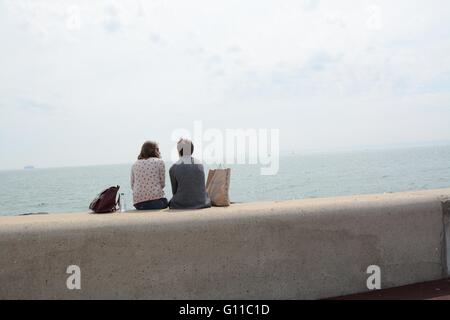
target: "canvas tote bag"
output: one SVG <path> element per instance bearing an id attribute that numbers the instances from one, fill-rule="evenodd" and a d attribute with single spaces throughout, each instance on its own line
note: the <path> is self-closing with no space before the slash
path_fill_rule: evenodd
<path id="1" fill-rule="evenodd" d="M 206 186 L 206 190 L 210 198 L 212 206 L 224 207 L 230 205 L 229 193 L 230 179 L 231 170 L 230 167 L 225 169 L 221 169 L 209 170 L 208 175 Z"/>

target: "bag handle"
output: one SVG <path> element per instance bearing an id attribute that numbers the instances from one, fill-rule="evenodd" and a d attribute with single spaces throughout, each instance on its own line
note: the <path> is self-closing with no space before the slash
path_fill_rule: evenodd
<path id="1" fill-rule="evenodd" d="M 118 185 L 115 187 L 117 188 L 118 198 L 116 202 L 114 207 L 114 211 L 117 211 L 118 210 L 118 206 L 120 207 L 121 196 L 119 190 L 120 190 L 120 186 Z"/>
<path id="2" fill-rule="evenodd" d="M 119 192 L 118 199 L 115 204 L 115 208 L 113 209 L 117 210 L 118 205 L 120 208 L 121 196 Z"/>

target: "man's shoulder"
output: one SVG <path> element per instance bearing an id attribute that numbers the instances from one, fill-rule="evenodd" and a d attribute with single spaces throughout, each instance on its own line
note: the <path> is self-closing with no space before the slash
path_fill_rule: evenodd
<path id="1" fill-rule="evenodd" d="M 175 163 L 174 163 L 170 166 L 169 171 L 169 172 L 173 172 L 175 169 L 177 164 Z"/>

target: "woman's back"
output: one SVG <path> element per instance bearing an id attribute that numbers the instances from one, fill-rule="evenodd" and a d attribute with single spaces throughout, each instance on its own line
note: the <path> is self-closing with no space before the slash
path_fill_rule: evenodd
<path id="1" fill-rule="evenodd" d="M 163 160 L 155 158 L 138 160 L 133 164 L 131 174 L 131 185 L 133 192 L 133 200 L 134 204 L 157 199 L 164 198 L 165 174 L 165 166 Z"/>

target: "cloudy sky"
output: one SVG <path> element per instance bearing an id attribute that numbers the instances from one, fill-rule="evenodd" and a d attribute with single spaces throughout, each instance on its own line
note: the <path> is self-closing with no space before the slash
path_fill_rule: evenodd
<path id="1" fill-rule="evenodd" d="M 282 152 L 307 150 L 419 144 L 450 141 L 450 2 L 446 0 L 372 0 L 202 0 L 104 1 L 98 0 L 46 1 L 0 0 L 0 169 L 20 168 L 27 164 L 43 167 L 119 163 L 128 163 L 134 160 L 143 141 L 150 138 L 159 141 L 166 156 L 172 144 L 171 133 L 178 128 L 192 129 L 194 120 L 202 120 L 204 128 L 280 128 L 280 147 Z"/>

